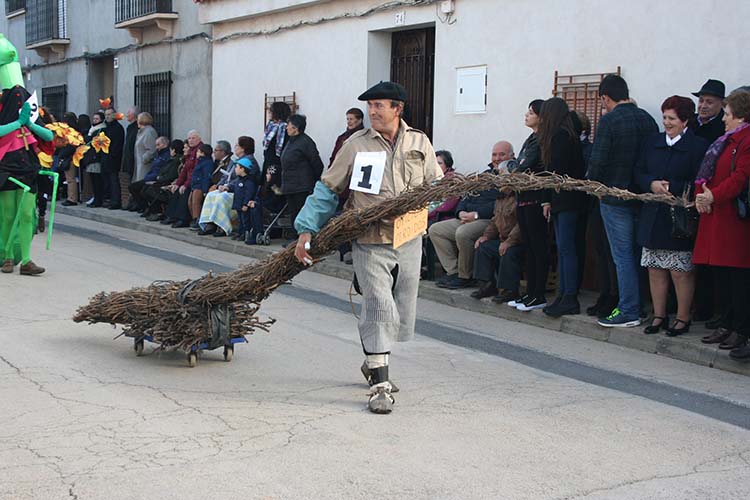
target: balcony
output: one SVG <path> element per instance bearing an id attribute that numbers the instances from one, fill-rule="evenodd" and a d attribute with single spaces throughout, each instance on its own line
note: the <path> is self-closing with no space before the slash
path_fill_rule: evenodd
<path id="1" fill-rule="evenodd" d="M 5 4 L 5 8 L 6 16 L 9 19 L 21 15 L 25 13 L 26 5 L 26 0 L 6 0 Z"/>
<path id="2" fill-rule="evenodd" d="M 143 43 L 144 30 L 153 29 L 159 30 L 161 39 L 173 37 L 174 22 L 178 17 L 177 13 L 172 11 L 172 0 L 115 0 L 115 28 L 128 30 L 130 34 L 139 44 Z"/>
<path id="3" fill-rule="evenodd" d="M 67 16 L 67 0 L 26 0 L 25 30 L 26 34 L 26 48 L 35 50 L 47 62 L 53 53 L 63 58 L 66 48 L 70 43 L 67 34 L 66 20 Z"/>

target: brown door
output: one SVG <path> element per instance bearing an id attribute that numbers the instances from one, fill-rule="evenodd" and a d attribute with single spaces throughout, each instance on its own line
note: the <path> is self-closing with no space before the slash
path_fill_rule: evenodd
<path id="1" fill-rule="evenodd" d="M 392 36 L 391 80 L 401 84 L 408 90 L 408 100 L 405 107 L 404 118 L 409 125 L 423 131 L 432 139 L 433 129 L 433 103 L 435 40 L 435 28 L 431 28 L 394 32 Z"/>

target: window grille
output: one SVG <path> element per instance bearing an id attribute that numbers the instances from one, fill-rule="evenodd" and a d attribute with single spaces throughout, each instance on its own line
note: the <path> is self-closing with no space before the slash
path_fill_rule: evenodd
<path id="1" fill-rule="evenodd" d="M 26 9 L 26 0 L 6 0 L 5 11 L 7 15 Z"/>
<path id="2" fill-rule="evenodd" d="M 273 103 L 278 102 L 284 102 L 290 106 L 292 114 L 296 114 L 298 111 L 299 106 L 298 106 L 296 98 L 296 92 L 293 92 L 292 95 L 280 96 L 270 96 L 266 92 L 264 102 L 264 115 L 263 122 L 264 126 L 270 119 L 270 107 Z"/>
<path id="3" fill-rule="evenodd" d="M 563 98 L 572 110 L 584 112 L 588 117 L 591 123 L 592 128 L 590 138 L 593 139 L 597 127 L 602 114 L 601 104 L 598 92 L 599 84 L 604 78 L 610 74 L 621 75 L 621 69 L 618 65 L 616 72 L 612 73 L 604 73 L 569 75 L 561 75 L 555 70 L 553 96 Z"/>
<path id="4" fill-rule="evenodd" d="M 61 85 L 42 88 L 41 104 L 51 112 L 57 121 L 62 121 L 63 115 L 67 108 L 67 94 L 66 85 Z"/>
<path id="5" fill-rule="evenodd" d="M 27 0 L 25 21 L 26 41 L 27 46 L 46 41 L 53 40 L 67 39 L 67 29 L 66 25 L 67 11 L 67 0 Z"/>
<path id="6" fill-rule="evenodd" d="M 115 24 L 157 13 L 172 13 L 172 0 L 116 0 L 115 5 Z"/>
<path id="7" fill-rule="evenodd" d="M 172 80 L 170 71 L 146 75 L 140 75 L 135 77 L 135 102 L 140 111 L 150 113 L 154 120 L 153 125 L 159 135 L 163 135 L 171 138 L 171 88 Z"/>

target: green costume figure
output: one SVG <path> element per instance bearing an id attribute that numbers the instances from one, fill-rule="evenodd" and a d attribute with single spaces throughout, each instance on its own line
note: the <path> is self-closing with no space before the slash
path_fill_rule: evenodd
<path id="1" fill-rule="evenodd" d="M 0 259 L 3 263 L 1 271 L 5 273 L 12 273 L 15 265 L 20 263 L 20 274 L 33 275 L 44 273 L 44 269 L 31 262 L 31 242 L 36 226 L 35 198 L 37 187 L 37 177 L 40 167 L 36 152 L 39 147 L 39 141 L 53 141 L 53 132 L 30 120 L 31 108 L 27 101 L 30 95 L 23 85 L 23 79 L 16 48 L 0 33 L 0 84 L 3 90 L 0 99 Z"/>

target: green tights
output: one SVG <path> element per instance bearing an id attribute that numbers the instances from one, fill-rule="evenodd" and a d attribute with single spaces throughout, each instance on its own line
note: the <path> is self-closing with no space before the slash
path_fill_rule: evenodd
<path id="1" fill-rule="evenodd" d="M 11 259 L 16 263 L 26 264 L 30 261 L 31 243 L 34 232 L 36 215 L 35 210 L 35 203 L 36 195 L 32 192 L 23 197 L 24 192 L 21 188 L 7 191 L 0 191 L 0 261 Z M 8 241 L 16 214 L 20 209 L 21 213 L 18 228 L 13 242 Z"/>

